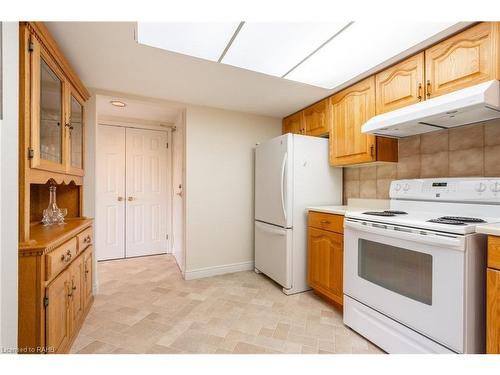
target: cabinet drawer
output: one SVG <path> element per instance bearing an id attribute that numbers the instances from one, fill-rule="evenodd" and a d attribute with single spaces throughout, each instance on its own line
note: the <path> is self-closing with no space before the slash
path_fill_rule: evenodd
<path id="1" fill-rule="evenodd" d="M 45 280 L 49 280 L 56 276 L 60 271 L 70 264 L 72 260 L 76 257 L 77 253 L 77 238 L 73 238 L 51 252 L 46 255 L 46 275 Z"/>
<path id="2" fill-rule="evenodd" d="M 488 239 L 488 267 L 500 270 L 500 237 L 493 236 L 489 236 Z"/>
<path id="3" fill-rule="evenodd" d="M 323 213 L 318 212 L 310 211 L 308 217 L 308 226 L 334 232 L 343 234 L 343 225 L 344 217 L 343 215 L 339 215 Z"/>
<path id="4" fill-rule="evenodd" d="M 91 227 L 83 231 L 77 235 L 78 247 L 78 252 L 82 252 L 84 250 L 90 245 L 93 243 L 93 228 Z"/>

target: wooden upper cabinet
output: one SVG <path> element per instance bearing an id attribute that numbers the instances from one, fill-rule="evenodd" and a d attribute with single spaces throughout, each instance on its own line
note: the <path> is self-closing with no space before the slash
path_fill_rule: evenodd
<path id="1" fill-rule="evenodd" d="M 361 126 L 370 118 L 375 115 L 375 81 L 373 76 L 338 93 L 331 97 L 332 115 L 332 126 L 330 132 L 330 163 L 333 165 L 341 165 L 361 163 L 375 160 L 375 136 L 361 133 Z"/>
<path id="2" fill-rule="evenodd" d="M 20 101 L 21 155 L 28 158 L 27 166 L 32 169 L 74 176 L 84 176 L 84 109 L 85 101 L 91 96 L 75 74 L 63 56 L 56 43 L 43 23 L 35 22 L 22 22 L 20 26 L 21 55 L 20 64 Z"/>
<path id="3" fill-rule="evenodd" d="M 305 134 L 305 126 L 304 124 L 303 111 L 296 113 L 287 117 L 282 120 L 282 133 L 285 134 L 289 133 L 296 134 Z"/>
<path id="4" fill-rule="evenodd" d="M 429 48 L 425 52 L 426 97 L 430 98 L 445 94 L 486 81 L 500 78 L 499 73 L 500 66 L 499 55 L 500 44 L 499 39 L 499 22 L 484 22 L 470 28 Z"/>
<path id="5" fill-rule="evenodd" d="M 328 134 L 330 126 L 329 127 L 330 120 L 329 111 L 328 98 L 327 98 L 303 110 L 303 115 L 305 127 L 305 131 L 306 135 L 317 136 L 321 135 Z"/>
<path id="6" fill-rule="evenodd" d="M 420 102 L 424 99 L 424 53 L 422 52 L 407 59 L 375 75 L 376 87 L 376 113 L 379 114 L 387 112 L 409 105 Z"/>

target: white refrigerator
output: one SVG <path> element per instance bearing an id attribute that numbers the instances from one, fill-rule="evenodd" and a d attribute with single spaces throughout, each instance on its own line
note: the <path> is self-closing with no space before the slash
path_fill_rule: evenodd
<path id="1" fill-rule="evenodd" d="M 328 139 L 292 134 L 286 134 L 256 145 L 255 153 L 255 271 L 266 275 L 282 286 L 284 294 L 292 294 L 305 291 L 310 289 L 307 283 L 307 213 L 306 208 L 310 206 L 342 204 L 342 168 L 330 167 L 328 159 Z"/>

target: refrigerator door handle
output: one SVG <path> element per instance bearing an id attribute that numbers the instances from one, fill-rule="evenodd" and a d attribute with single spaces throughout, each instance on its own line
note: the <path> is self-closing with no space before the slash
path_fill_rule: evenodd
<path id="1" fill-rule="evenodd" d="M 287 215 L 285 205 L 284 186 L 285 180 L 284 182 L 285 174 L 285 170 L 287 159 L 287 153 L 286 151 L 283 157 L 281 168 L 281 197 L 282 209 L 285 222 L 286 224 L 287 220 Z"/>
<path id="2" fill-rule="evenodd" d="M 275 227 L 269 224 L 266 224 L 256 221 L 256 226 L 257 226 L 261 229 L 266 232 L 271 233 L 278 236 L 286 236 L 286 230 L 283 228 L 281 228 Z"/>

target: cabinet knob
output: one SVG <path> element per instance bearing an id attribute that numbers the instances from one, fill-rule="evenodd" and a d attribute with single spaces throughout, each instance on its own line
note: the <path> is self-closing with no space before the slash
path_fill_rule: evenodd
<path id="1" fill-rule="evenodd" d="M 128 201 L 132 201 L 136 199 L 135 198 L 131 196 L 130 195 L 127 199 Z"/>
<path id="2" fill-rule="evenodd" d="M 117 200 L 120 202 L 124 200 L 124 198 L 120 196 L 119 196 L 118 195 Z"/>
<path id="3" fill-rule="evenodd" d="M 90 244 L 91 242 L 91 237 L 92 236 L 88 235 L 84 238 L 84 243 L 86 243 Z"/>
<path id="4" fill-rule="evenodd" d="M 426 96 L 429 97 L 431 96 L 431 84 L 430 80 L 427 80 L 426 85 Z"/>

